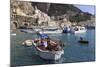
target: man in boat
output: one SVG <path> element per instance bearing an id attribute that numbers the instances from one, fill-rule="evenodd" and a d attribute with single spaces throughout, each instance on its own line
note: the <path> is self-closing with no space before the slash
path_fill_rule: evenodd
<path id="1" fill-rule="evenodd" d="M 41 45 L 43 45 L 46 49 L 48 45 L 48 44 L 46 39 L 41 39 Z"/>
<path id="2" fill-rule="evenodd" d="M 50 37 L 46 34 L 39 34 L 41 38 L 42 39 L 38 40 L 39 47 L 44 50 L 50 50 L 51 51 L 56 50 L 56 51 L 60 49 L 60 43 L 56 43 L 58 42 L 55 40 L 50 39 Z"/>
<path id="3" fill-rule="evenodd" d="M 47 46 L 48 46 L 47 39 L 48 38 L 50 37 L 46 34 L 42 34 L 38 33 L 37 34 L 39 37 L 39 39 L 37 39 L 36 38 L 35 43 L 37 43 L 37 46 L 43 50 L 46 50 Z"/>
<path id="4" fill-rule="evenodd" d="M 38 45 L 36 46 L 43 50 L 46 50 L 47 46 L 48 46 L 47 41 L 46 39 L 42 38 L 41 39 L 37 39 L 33 41 Z"/>

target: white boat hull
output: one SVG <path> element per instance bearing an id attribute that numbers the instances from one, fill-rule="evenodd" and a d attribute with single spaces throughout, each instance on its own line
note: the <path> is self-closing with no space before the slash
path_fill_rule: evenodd
<path id="1" fill-rule="evenodd" d="M 57 51 L 44 51 L 40 49 L 35 47 L 36 46 L 33 46 L 34 49 L 38 55 L 42 58 L 46 60 L 59 60 L 61 57 L 63 53 L 64 55 L 64 51 L 63 50 Z M 34 43 L 32 44 L 34 45 Z"/>
<path id="2" fill-rule="evenodd" d="M 62 30 L 57 30 L 55 31 L 41 31 L 38 33 L 43 34 L 41 33 L 47 34 L 51 34 L 62 33 Z"/>
<path id="3" fill-rule="evenodd" d="M 49 60 L 59 60 L 61 57 L 63 53 L 64 55 L 64 51 L 62 49 L 62 51 L 50 52 L 51 51 L 47 52 L 43 52 L 39 51 L 39 56 L 44 59 Z"/>
<path id="4" fill-rule="evenodd" d="M 88 30 L 80 30 L 78 31 L 72 31 L 72 33 L 84 33 Z"/>
<path id="5" fill-rule="evenodd" d="M 29 33 L 37 33 L 33 30 L 21 29 L 22 32 Z"/>

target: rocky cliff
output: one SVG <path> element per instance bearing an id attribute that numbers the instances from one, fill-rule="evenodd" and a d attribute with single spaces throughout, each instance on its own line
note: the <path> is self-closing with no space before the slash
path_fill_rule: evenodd
<path id="1" fill-rule="evenodd" d="M 71 22 L 70 23 L 76 22 L 80 23 L 79 22 L 83 23 L 83 20 L 84 21 L 88 21 L 91 20 L 91 17 L 96 18 L 92 16 L 94 15 L 92 15 L 88 13 L 83 12 L 79 9 L 73 5 L 67 4 L 61 4 L 49 3 L 45 3 L 31 2 L 25 1 L 11 0 L 11 24 L 13 24 L 14 23 L 16 27 L 23 26 L 25 23 L 25 25 L 27 24 L 29 26 L 33 25 L 37 26 L 38 25 L 46 26 L 53 25 L 49 23 L 53 23 L 52 22 L 57 24 L 58 25 L 62 24 L 60 23 L 65 23 L 69 22 L 67 23 Z M 90 21 L 93 23 L 94 23 L 94 21 Z M 85 24 L 87 22 L 84 22 Z M 88 23 L 92 24 L 89 22 L 88 22 Z M 67 21 L 64 21 L 65 20 Z"/>

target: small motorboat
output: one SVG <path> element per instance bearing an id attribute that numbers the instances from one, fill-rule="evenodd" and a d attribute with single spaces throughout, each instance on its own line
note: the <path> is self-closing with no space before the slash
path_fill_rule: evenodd
<path id="1" fill-rule="evenodd" d="M 90 42 L 86 40 L 80 40 L 77 42 L 87 44 Z"/>
<path id="2" fill-rule="evenodd" d="M 80 40 L 77 42 L 87 44 L 90 42 L 88 41 L 83 39 L 83 37 L 80 37 Z"/>

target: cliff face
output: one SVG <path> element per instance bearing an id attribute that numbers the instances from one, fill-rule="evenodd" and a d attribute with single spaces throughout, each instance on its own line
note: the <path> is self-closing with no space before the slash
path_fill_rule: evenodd
<path id="1" fill-rule="evenodd" d="M 12 26 L 14 22 L 15 24 L 16 22 L 17 26 L 16 24 L 17 28 L 24 25 L 25 24 L 30 25 L 28 26 L 35 25 L 45 25 L 50 21 L 50 17 L 45 13 L 44 14 L 45 10 L 44 9 L 46 8 L 42 9 L 44 11 L 39 10 L 42 8 L 38 6 L 40 6 L 40 5 L 43 7 L 45 7 L 45 5 L 42 6 L 42 5 L 43 4 L 38 5 L 40 4 L 35 4 L 36 3 L 32 4 L 32 2 L 22 1 L 12 0 L 11 3 L 11 22 Z"/>
<path id="2" fill-rule="evenodd" d="M 67 4 L 61 4 L 49 3 L 45 3 L 31 2 L 25 1 L 11 0 L 11 20 L 12 22 L 10 23 L 14 23 L 13 22 L 17 24 L 16 26 L 18 27 L 23 25 L 25 24 L 32 25 L 36 25 L 34 26 L 39 25 L 44 25 L 46 26 L 50 24 L 51 25 L 50 23 L 55 21 L 55 24 L 56 22 L 59 26 L 58 22 L 59 23 L 65 22 L 63 21 L 65 18 L 66 22 L 64 23 L 70 22 L 70 23 L 78 21 L 77 22 L 92 20 L 91 19 L 92 14 L 91 16 L 91 14 L 82 12 L 82 11 L 73 5 Z"/>
<path id="3" fill-rule="evenodd" d="M 32 6 L 35 7 L 33 6 L 37 6 L 38 9 L 47 14 L 48 14 L 48 10 L 49 10 L 51 4 L 49 3 L 44 3 L 32 2 Z"/>
<path id="4" fill-rule="evenodd" d="M 32 7 L 31 2 L 22 1 L 12 0 L 11 1 L 11 9 L 13 10 L 19 8 L 21 11 L 22 9 L 22 12 L 28 15 L 32 15 L 34 10 L 33 5 Z"/>

